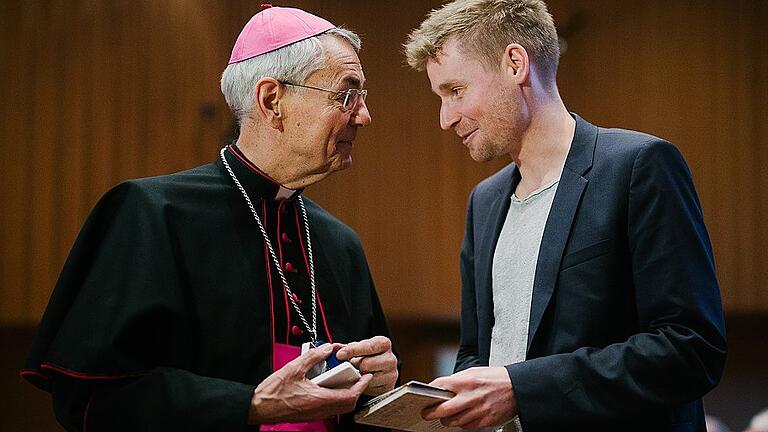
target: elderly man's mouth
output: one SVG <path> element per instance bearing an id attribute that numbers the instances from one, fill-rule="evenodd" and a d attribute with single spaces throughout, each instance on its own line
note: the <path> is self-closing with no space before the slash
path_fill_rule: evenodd
<path id="1" fill-rule="evenodd" d="M 478 130 L 479 129 L 476 129 L 464 135 L 460 135 L 462 139 L 463 144 L 466 145 L 467 145 L 470 139 Z"/>

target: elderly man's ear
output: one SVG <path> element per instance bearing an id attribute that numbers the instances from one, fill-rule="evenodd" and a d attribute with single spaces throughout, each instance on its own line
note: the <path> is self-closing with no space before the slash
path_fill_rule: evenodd
<path id="1" fill-rule="evenodd" d="M 280 82 L 273 78 L 267 77 L 258 81 L 254 88 L 255 103 L 257 112 L 264 122 L 272 127 L 281 131 L 283 130 L 283 119 L 280 102 L 283 98 L 285 94 L 285 88 Z"/>

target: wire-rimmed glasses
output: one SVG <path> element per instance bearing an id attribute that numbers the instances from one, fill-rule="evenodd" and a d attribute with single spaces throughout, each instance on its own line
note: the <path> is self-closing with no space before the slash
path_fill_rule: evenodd
<path id="1" fill-rule="evenodd" d="M 353 88 L 345 90 L 331 90 L 322 88 L 282 81 L 282 84 L 286 85 L 318 90 L 336 95 L 332 98 L 340 103 L 343 111 L 349 111 L 355 108 L 359 100 L 365 101 L 368 93 L 368 89 L 357 89 Z"/>

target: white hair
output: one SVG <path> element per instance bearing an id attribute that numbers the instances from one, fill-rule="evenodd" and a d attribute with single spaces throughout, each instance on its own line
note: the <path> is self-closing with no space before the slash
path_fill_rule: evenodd
<path id="1" fill-rule="evenodd" d="M 322 68 L 325 63 L 324 49 L 320 38 L 331 37 L 338 37 L 346 41 L 358 52 L 361 47 L 361 41 L 358 35 L 347 29 L 336 27 L 317 35 L 264 54 L 239 62 L 228 65 L 221 76 L 221 89 L 227 103 L 234 114 L 239 124 L 251 111 L 254 103 L 253 88 L 258 81 L 265 77 L 271 77 L 283 82 L 289 82 L 302 85 L 312 73 Z"/>

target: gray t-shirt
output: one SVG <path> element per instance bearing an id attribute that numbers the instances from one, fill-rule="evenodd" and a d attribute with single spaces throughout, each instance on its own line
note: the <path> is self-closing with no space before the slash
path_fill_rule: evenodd
<path id="1" fill-rule="evenodd" d="M 520 199 L 513 194 L 508 212 L 494 254 L 492 272 L 492 285 L 495 323 L 492 329 L 489 366 L 502 366 L 523 361 L 526 356 L 532 294 L 537 260 L 544 229 L 559 181 L 558 180 L 537 190 L 524 199 Z M 517 417 L 504 427 L 504 431 L 522 431 Z"/>

